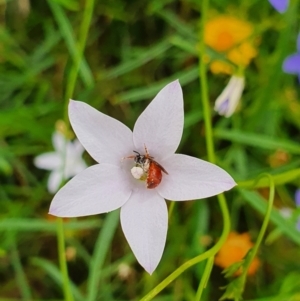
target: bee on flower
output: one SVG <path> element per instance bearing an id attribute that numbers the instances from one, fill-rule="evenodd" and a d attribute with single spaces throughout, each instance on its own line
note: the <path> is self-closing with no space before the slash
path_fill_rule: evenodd
<path id="1" fill-rule="evenodd" d="M 136 121 L 133 131 L 120 122 L 100 112 L 83 102 L 71 100 L 69 106 L 69 115 L 71 124 L 75 133 L 82 144 L 98 164 L 92 166 L 77 175 L 58 191 L 51 203 L 49 213 L 61 217 L 74 217 L 91 215 L 109 212 L 120 208 L 121 223 L 124 234 L 130 246 L 138 261 L 150 275 L 155 270 L 161 258 L 165 246 L 168 224 L 168 213 L 165 199 L 176 201 L 182 201 L 206 198 L 228 190 L 236 185 L 231 176 L 218 166 L 190 156 L 175 153 L 180 142 L 183 130 L 184 118 L 182 89 L 178 81 L 174 81 L 163 88 Z"/>

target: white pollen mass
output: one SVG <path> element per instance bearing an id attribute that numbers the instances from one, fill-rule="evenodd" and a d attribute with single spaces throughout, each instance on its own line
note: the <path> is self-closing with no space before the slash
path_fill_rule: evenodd
<path id="1" fill-rule="evenodd" d="M 140 167 L 136 167 L 136 166 L 132 168 L 131 171 L 132 176 L 136 179 L 140 179 L 143 175 L 144 172 L 142 168 Z"/>

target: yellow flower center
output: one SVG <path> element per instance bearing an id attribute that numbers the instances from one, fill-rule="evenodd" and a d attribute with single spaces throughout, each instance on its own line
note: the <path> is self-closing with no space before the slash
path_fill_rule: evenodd
<path id="1" fill-rule="evenodd" d="M 215 45 L 215 49 L 218 51 L 222 52 L 227 50 L 232 47 L 233 47 L 234 43 L 234 39 L 231 33 L 226 31 L 224 31 L 219 33 L 218 38 Z"/>
<path id="2" fill-rule="evenodd" d="M 238 18 L 222 15 L 208 21 L 205 27 L 204 39 L 206 44 L 216 51 L 223 53 L 229 61 L 238 66 L 246 67 L 257 54 L 257 50 L 254 48 L 252 35 L 254 31 L 253 25 L 246 21 L 237 19 Z M 234 71 L 234 67 L 226 62 L 218 59 L 211 62 L 210 68 L 213 73 L 225 73 L 232 74 Z"/>

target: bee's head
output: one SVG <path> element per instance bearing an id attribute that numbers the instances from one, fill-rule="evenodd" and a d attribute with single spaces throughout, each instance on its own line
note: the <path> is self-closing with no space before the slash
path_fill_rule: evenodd
<path id="1" fill-rule="evenodd" d="M 145 156 L 140 154 L 140 153 L 136 151 L 132 151 L 137 154 L 136 155 L 134 158 L 135 163 L 138 164 L 142 164 L 144 163 L 146 158 L 145 157 Z"/>

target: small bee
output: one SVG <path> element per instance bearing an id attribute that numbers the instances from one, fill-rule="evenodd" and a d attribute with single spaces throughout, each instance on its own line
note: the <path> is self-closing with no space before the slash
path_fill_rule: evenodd
<path id="1" fill-rule="evenodd" d="M 145 151 L 146 155 L 142 155 L 138 152 L 136 151 L 132 151 L 137 154 L 134 156 L 126 157 L 129 158 L 133 158 L 135 163 L 142 168 L 144 172 L 147 176 L 146 180 L 148 189 L 152 189 L 158 186 L 160 183 L 162 179 L 162 172 L 166 173 L 164 174 L 168 174 L 168 173 L 159 163 L 154 160 L 154 157 L 150 156 L 146 147 L 145 145 Z"/>

